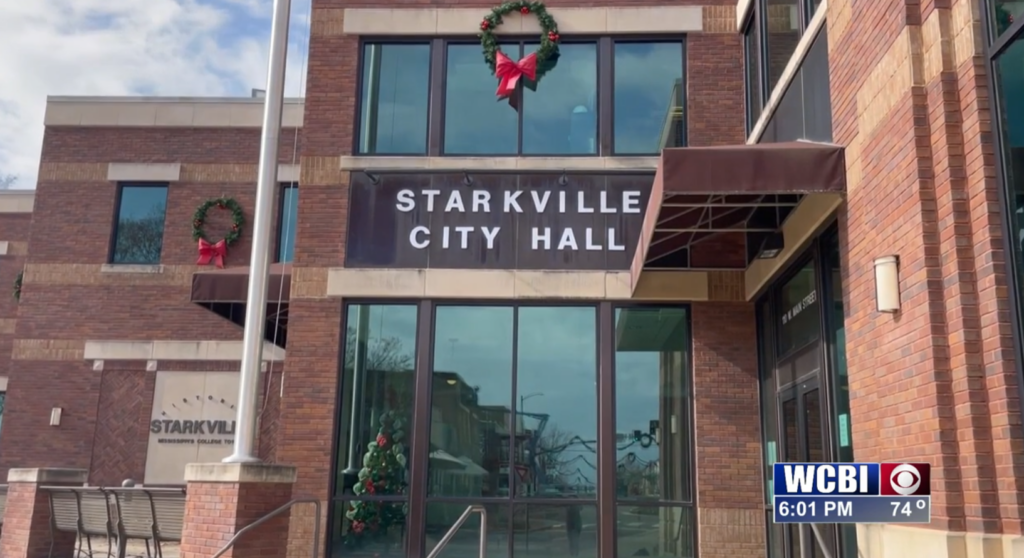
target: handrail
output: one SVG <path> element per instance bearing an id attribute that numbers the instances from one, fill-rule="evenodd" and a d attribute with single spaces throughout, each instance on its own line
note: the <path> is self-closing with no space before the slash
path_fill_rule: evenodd
<path id="1" fill-rule="evenodd" d="M 817 542 L 825 558 L 833 558 L 829 549 L 820 531 L 819 532 L 818 524 L 811 523 L 810 526 Z"/>
<path id="2" fill-rule="evenodd" d="M 481 518 L 480 531 L 480 543 L 479 558 L 485 558 L 487 538 L 487 513 L 484 506 L 476 505 L 470 505 L 460 516 L 428 555 L 427 558 L 437 558 L 440 552 L 444 549 L 459 530 L 473 513 L 479 513 Z"/>
<path id="3" fill-rule="evenodd" d="M 307 497 L 292 500 L 263 516 L 252 523 L 237 531 L 233 537 L 216 553 L 211 558 L 219 558 L 229 550 L 237 541 L 241 536 L 258 526 L 288 510 L 298 504 L 305 503 L 310 503 L 314 504 L 315 510 L 315 517 L 312 558 L 319 558 L 320 530 L 321 504 L 319 499 Z"/>

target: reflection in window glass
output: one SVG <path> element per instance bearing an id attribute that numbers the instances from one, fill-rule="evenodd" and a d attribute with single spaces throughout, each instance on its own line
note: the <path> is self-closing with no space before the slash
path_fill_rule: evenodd
<path id="1" fill-rule="evenodd" d="M 351 305 L 347 308 L 344 353 L 344 361 L 342 365 L 340 420 L 338 447 L 337 493 L 367 498 L 406 495 L 413 398 L 417 307 L 413 305 Z M 398 523 L 400 518 L 392 515 L 387 521 Z"/>
<path id="2" fill-rule="evenodd" d="M 167 196 L 167 186 L 123 186 L 120 190 L 120 195 L 112 263 L 121 264 L 159 264 L 161 259 Z"/>
<path id="3" fill-rule="evenodd" d="M 381 502 L 350 500 L 337 503 L 337 511 L 333 525 L 332 550 L 327 554 L 333 558 L 341 558 L 351 556 L 401 556 L 404 550 L 405 536 L 408 531 L 407 520 L 408 504 L 404 502 Z M 378 523 L 367 522 L 368 514 L 371 510 Z"/>
<path id="4" fill-rule="evenodd" d="M 659 154 L 663 147 L 677 147 L 685 144 L 684 108 L 685 88 L 683 82 L 683 52 L 681 42 L 617 42 L 614 46 L 614 124 L 614 150 L 616 154 Z"/>
<path id="5" fill-rule="evenodd" d="M 513 542 L 513 557 L 518 558 L 537 558 L 570 557 L 597 558 L 597 510 L 595 505 L 576 501 L 571 496 L 565 504 L 535 504 L 515 506 L 513 512 L 514 537 Z"/>
<path id="6" fill-rule="evenodd" d="M 595 43 L 570 44 L 561 44 L 556 69 L 543 76 L 541 87 L 535 89 L 526 83 L 523 107 L 523 154 L 595 154 L 597 149 L 596 135 L 597 129 L 597 49 Z M 539 45 L 535 43 L 526 43 L 523 52 L 530 53 L 536 51 Z"/>
<path id="7" fill-rule="evenodd" d="M 495 93 L 498 82 L 482 59 L 480 44 L 449 44 L 447 48 L 447 60 L 445 82 L 445 109 L 444 154 L 502 155 L 516 154 L 518 150 L 518 112 L 506 102 L 496 102 Z M 519 60 L 520 45 L 500 44 L 502 51 L 511 58 Z"/>
<path id="8" fill-rule="evenodd" d="M 278 250 L 277 261 L 281 263 L 288 263 L 292 261 L 294 252 L 296 226 L 298 215 L 298 187 L 294 185 L 286 185 L 282 192 L 282 199 L 278 230 Z"/>
<path id="9" fill-rule="evenodd" d="M 798 10 L 799 0 L 766 0 L 768 68 L 768 91 L 771 92 L 781 77 L 784 70 L 795 50 L 800 38 L 800 27 Z"/>
<path id="10" fill-rule="evenodd" d="M 991 4 L 993 7 L 994 15 L 993 19 L 997 37 L 1003 33 L 1011 27 L 1013 22 L 1024 15 L 1024 3 L 1019 0 L 994 0 Z"/>
<path id="11" fill-rule="evenodd" d="M 744 50 L 746 74 L 747 124 L 748 134 L 756 122 L 762 110 L 761 75 L 761 50 L 758 9 L 756 7 L 744 35 Z"/>
<path id="12" fill-rule="evenodd" d="M 995 80 L 999 104 L 1000 128 L 1002 137 L 1003 163 L 1005 174 L 1004 183 L 1007 188 L 1012 227 L 1011 241 L 1013 246 L 1013 255 L 1017 270 L 1018 284 L 1024 286 L 1024 35 L 1019 35 L 995 61 Z M 1018 286 L 1019 292 L 1024 292 L 1022 288 Z"/>
<path id="13" fill-rule="evenodd" d="M 687 317 L 685 308 L 642 307 L 616 310 L 615 328 L 615 374 L 617 457 L 617 495 L 619 499 L 645 499 L 665 501 L 686 501 L 690 500 L 691 468 L 691 455 L 689 443 L 690 421 L 690 383 L 688 357 L 689 346 Z"/>
<path id="14" fill-rule="evenodd" d="M 617 556 L 625 557 L 642 556 L 669 558 L 690 558 L 696 555 L 694 551 L 695 531 L 695 518 L 692 508 L 684 507 L 654 506 L 640 506 L 619 502 L 616 507 Z"/>
<path id="15" fill-rule="evenodd" d="M 363 48 L 359 143 L 358 152 L 365 154 L 426 154 L 430 58 L 430 44 L 366 44 Z"/>
<path id="16" fill-rule="evenodd" d="M 511 421 L 514 310 L 510 307 L 484 307 L 438 306 L 436 312 L 431 411 L 428 495 L 453 497 L 509 496 L 509 466 L 525 467 L 523 439 L 515 437 L 516 455 L 510 456 L 513 439 L 510 427 Z"/>
<path id="17" fill-rule="evenodd" d="M 780 290 L 778 329 L 779 357 L 784 357 L 792 350 L 805 345 L 819 336 L 820 328 L 818 298 L 816 288 L 816 277 L 813 262 L 809 262 L 796 273 Z"/>
<path id="18" fill-rule="evenodd" d="M 597 388 L 596 307 L 521 307 L 518 316 L 517 380 L 516 392 L 519 409 L 516 430 L 525 447 L 516 449 L 526 467 L 525 474 L 517 477 L 516 496 L 596 498 Z"/>

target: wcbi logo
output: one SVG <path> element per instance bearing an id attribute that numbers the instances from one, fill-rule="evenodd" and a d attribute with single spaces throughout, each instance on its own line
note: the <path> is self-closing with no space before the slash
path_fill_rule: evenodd
<path id="1" fill-rule="evenodd" d="M 930 495 L 930 465 L 926 463 L 775 463 L 773 470 L 774 474 L 773 483 L 775 496 L 921 496 Z"/>

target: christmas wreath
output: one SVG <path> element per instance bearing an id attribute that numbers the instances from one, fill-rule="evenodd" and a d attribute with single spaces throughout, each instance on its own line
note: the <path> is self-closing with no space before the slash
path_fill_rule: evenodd
<path id="1" fill-rule="evenodd" d="M 198 241 L 199 258 L 196 265 L 207 265 L 213 260 L 217 267 L 223 267 L 224 258 L 227 253 L 227 247 L 235 243 L 241 236 L 241 229 L 244 224 L 244 214 L 240 205 L 232 198 L 223 197 L 208 200 L 198 207 L 193 216 L 193 230 L 192 235 L 193 241 Z M 205 231 L 205 226 L 208 213 L 213 207 L 223 211 L 231 210 L 232 225 L 224 237 L 216 242 L 211 242 Z"/>
<path id="2" fill-rule="evenodd" d="M 555 66 L 559 55 L 558 43 L 560 39 L 557 23 L 547 11 L 543 2 L 538 1 L 514 0 L 495 7 L 483 19 L 480 25 L 480 38 L 485 60 L 493 73 L 499 80 L 499 85 L 496 93 L 499 99 L 508 97 L 515 91 L 521 77 L 526 77 L 528 86 L 535 89 L 541 78 Z M 542 30 L 539 49 L 517 62 L 513 62 L 501 50 L 493 31 L 503 23 L 503 17 L 515 11 L 524 15 L 533 14 L 537 19 Z"/>
<path id="3" fill-rule="evenodd" d="M 20 301 L 20 296 L 22 287 L 23 279 L 23 272 L 19 272 L 16 277 L 13 287 L 13 295 L 16 301 Z"/>

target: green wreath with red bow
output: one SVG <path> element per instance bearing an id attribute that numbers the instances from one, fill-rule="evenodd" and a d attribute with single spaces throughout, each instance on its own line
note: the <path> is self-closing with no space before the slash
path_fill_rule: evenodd
<path id="1" fill-rule="evenodd" d="M 244 213 L 241 206 L 232 198 L 222 197 L 208 200 L 198 207 L 193 216 L 193 227 L 192 236 L 193 240 L 198 242 L 199 257 L 196 263 L 198 265 L 208 265 L 212 260 L 218 268 L 224 267 L 224 259 L 227 254 L 227 247 L 238 241 L 241 236 L 244 223 Z M 232 224 L 224 237 L 216 242 L 211 242 L 205 231 L 205 226 L 209 210 L 214 208 L 223 211 L 231 211 Z"/>
<path id="2" fill-rule="evenodd" d="M 523 82 L 533 90 L 544 75 L 553 69 L 559 56 L 559 36 L 557 22 L 548 12 L 543 2 L 537 1 L 515 0 L 496 6 L 483 19 L 480 24 L 480 38 L 485 60 L 493 73 L 500 80 L 496 94 L 499 99 L 508 97 L 514 93 L 521 78 L 528 78 Z M 518 61 L 513 61 L 502 52 L 494 32 L 503 22 L 503 17 L 515 11 L 525 15 L 534 14 L 542 30 L 539 49 Z"/>

